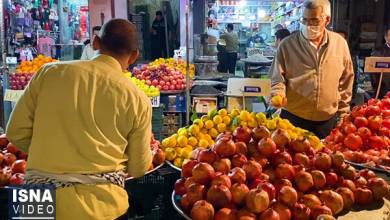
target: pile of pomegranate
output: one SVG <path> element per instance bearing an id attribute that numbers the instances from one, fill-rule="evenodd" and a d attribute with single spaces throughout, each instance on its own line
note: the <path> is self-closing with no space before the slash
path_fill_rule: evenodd
<path id="1" fill-rule="evenodd" d="M 152 169 L 155 167 L 160 165 L 164 163 L 165 161 L 165 153 L 161 148 L 161 143 L 153 137 L 155 136 L 153 135 L 152 134 L 151 141 L 151 148 L 153 157 L 152 164 Z"/>
<path id="2" fill-rule="evenodd" d="M 354 204 L 366 205 L 376 200 L 381 200 L 388 192 L 388 186 L 385 180 L 377 177 L 372 171 L 366 170 L 358 171 L 353 167 L 345 163 L 343 154 L 339 152 L 334 153 L 327 147 L 316 153 L 309 142 L 304 136 L 292 140 L 284 129 L 277 129 L 271 132 L 265 126 L 260 126 L 253 129 L 239 127 L 232 133 L 227 132 L 219 135 L 214 146 L 210 149 L 198 150 L 196 158 L 182 165 L 182 178 L 177 180 L 174 187 L 175 197 L 181 209 L 195 220 L 229 219 L 256 220 L 283 220 L 294 219 L 299 220 L 320 219 L 332 219 L 344 210 L 348 212 Z"/>
<path id="3" fill-rule="evenodd" d="M 20 185 L 24 183 L 24 177 L 26 166 L 27 154 L 23 152 L 14 145 L 9 142 L 5 134 L 0 135 L 0 187 L 10 185 Z"/>
<path id="4" fill-rule="evenodd" d="M 350 114 L 343 118 L 342 122 L 337 126 L 325 140 L 325 145 L 334 151 L 341 151 L 347 160 L 358 163 L 367 163 L 371 166 L 376 166 L 390 170 L 390 159 L 389 155 L 390 139 L 390 92 L 389 95 L 382 99 L 383 100 L 373 99 L 369 100 L 367 104 L 353 108 Z"/>

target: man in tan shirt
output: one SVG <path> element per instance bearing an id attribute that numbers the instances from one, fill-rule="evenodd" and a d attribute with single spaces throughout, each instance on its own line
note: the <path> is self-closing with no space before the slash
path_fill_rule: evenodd
<path id="1" fill-rule="evenodd" d="M 88 220 L 86 219 L 113 220 L 126 213 L 129 206 L 127 193 L 124 188 L 125 173 L 135 177 L 143 176 L 153 161 L 150 147 L 151 131 L 151 100 L 122 73 L 138 58 L 138 36 L 135 26 L 126 20 L 120 19 L 113 19 L 104 24 L 99 35 L 94 37 L 93 46 L 99 53 L 91 60 L 72 61 L 47 64 L 35 75 L 14 109 L 7 127 L 7 136 L 10 141 L 28 153 L 26 184 L 53 184 L 56 188 L 56 219 Z"/>
<path id="2" fill-rule="evenodd" d="M 350 111 L 349 103 L 352 95 L 352 88 L 354 76 L 352 62 L 347 43 L 339 34 L 327 30 L 326 27 L 330 22 L 330 4 L 328 0 L 306 0 L 304 3 L 304 9 L 303 16 L 301 20 L 301 31 L 293 34 L 284 40 L 280 45 L 271 68 L 272 88 L 271 96 L 281 96 L 283 100 L 282 105 L 274 107 L 284 107 L 280 116 L 290 120 L 293 124 L 313 132 L 321 138 L 323 138 L 330 133 L 331 129 L 336 125 L 337 120 L 337 116 L 342 116 Z"/>

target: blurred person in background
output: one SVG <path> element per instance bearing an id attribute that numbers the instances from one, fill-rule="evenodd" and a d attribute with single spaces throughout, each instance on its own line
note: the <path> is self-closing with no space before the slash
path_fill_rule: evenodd
<path id="1" fill-rule="evenodd" d="M 283 29 L 285 28 L 281 29 L 280 29 L 275 32 L 275 39 L 276 37 L 275 44 L 276 49 L 280 44 L 280 43 L 282 40 L 290 35 L 290 31 L 287 29 Z"/>
<path id="2" fill-rule="evenodd" d="M 163 15 L 161 11 L 157 11 L 155 15 L 157 15 L 156 16 L 152 24 L 151 33 L 151 59 L 154 60 L 162 57 L 165 58 L 167 57 L 166 50 L 166 46 L 165 21 Z"/>
<path id="3" fill-rule="evenodd" d="M 235 69 L 236 67 L 238 48 L 239 50 L 238 34 L 234 31 L 233 24 L 228 24 L 227 27 L 227 32 L 223 33 L 220 37 L 221 40 L 224 40 L 225 44 L 225 48 L 226 52 L 225 56 L 226 58 L 224 59 L 226 63 L 224 66 L 226 66 L 227 70 L 230 74 L 235 74 Z"/>
<path id="4" fill-rule="evenodd" d="M 85 47 L 84 48 L 80 59 L 83 60 L 89 60 L 93 58 L 96 54 L 96 52 L 94 50 L 92 45 L 91 44 L 91 40 L 89 39 L 84 42 Z M 94 26 L 92 29 L 92 34 L 91 39 L 95 38 L 94 37 L 94 36 L 98 36 L 100 29 L 101 31 L 101 26 Z"/>

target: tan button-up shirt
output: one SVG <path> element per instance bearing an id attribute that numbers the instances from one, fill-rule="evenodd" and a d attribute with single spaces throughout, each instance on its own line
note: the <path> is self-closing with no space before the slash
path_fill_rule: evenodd
<path id="1" fill-rule="evenodd" d="M 336 33 L 330 31 L 326 31 L 327 37 L 327 43 L 318 50 L 311 46 L 308 40 L 299 32 L 296 33 L 283 40 L 279 47 L 271 68 L 272 90 L 272 95 L 280 95 L 287 98 L 287 103 L 286 110 L 297 116 L 308 120 L 317 121 L 324 121 L 329 119 L 338 112 L 343 115 L 350 110 L 349 103 L 351 99 L 354 75 L 352 62 L 348 46 L 344 38 Z"/>
<path id="2" fill-rule="evenodd" d="M 124 76 L 121 66 L 114 58 L 104 55 L 99 55 L 88 61 L 74 61 L 49 64 L 44 66 L 32 80 L 13 110 L 7 129 L 7 137 L 17 146 L 23 150 L 29 152 L 27 170 L 34 170 L 57 174 L 67 174 L 78 173 L 85 174 L 110 172 L 120 170 L 125 170 L 135 177 L 143 175 L 149 167 L 152 159 L 150 147 L 151 129 L 151 104 L 146 95 Z M 59 189 L 57 193 L 57 218 L 62 219 L 70 219 L 70 214 L 75 219 L 114 219 L 125 212 L 128 207 L 128 203 L 126 191 L 120 187 L 110 184 L 101 184 L 97 185 L 80 185 Z"/>

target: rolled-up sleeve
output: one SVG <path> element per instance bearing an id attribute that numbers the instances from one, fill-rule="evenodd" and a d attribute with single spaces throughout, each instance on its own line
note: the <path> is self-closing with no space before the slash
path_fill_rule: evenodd
<path id="1" fill-rule="evenodd" d="M 137 115 L 138 116 L 135 120 L 133 129 L 128 136 L 128 144 L 127 148 L 128 162 L 128 168 L 127 172 L 134 177 L 139 177 L 145 174 L 147 170 L 148 170 L 152 163 L 152 154 L 150 146 L 151 138 L 151 104 L 146 102 L 148 104 L 142 105 Z"/>
<path id="2" fill-rule="evenodd" d="M 286 87 L 285 82 L 286 84 L 285 76 L 285 72 L 286 70 L 283 56 L 281 48 L 279 47 L 275 57 L 271 66 L 269 75 L 272 81 L 271 96 L 279 95 L 283 97 L 286 97 Z"/>
<path id="3" fill-rule="evenodd" d="M 34 116 L 38 98 L 40 88 L 42 79 L 45 73 L 48 70 L 47 65 L 39 71 L 32 79 L 26 88 L 24 92 L 16 104 L 12 112 L 9 120 L 7 126 L 6 131 L 7 137 L 13 144 L 17 146 L 23 151 L 27 152 L 31 142 L 33 131 Z"/>
<path id="4" fill-rule="evenodd" d="M 352 96 L 352 91 L 354 80 L 354 73 L 352 60 L 350 55 L 349 50 L 347 50 L 347 54 L 345 60 L 345 67 L 342 75 L 340 79 L 339 88 L 340 99 L 338 103 L 338 112 L 341 117 L 348 113 L 350 110 L 350 104 Z"/>

